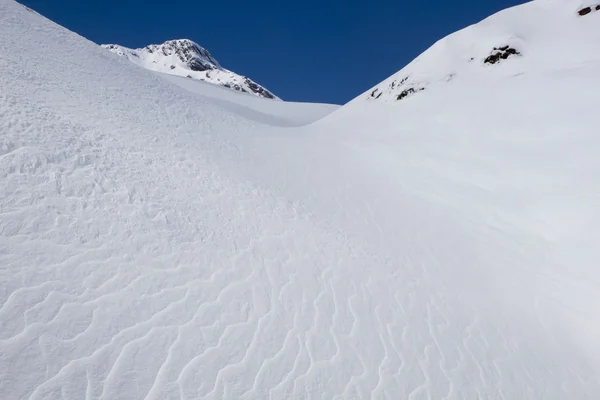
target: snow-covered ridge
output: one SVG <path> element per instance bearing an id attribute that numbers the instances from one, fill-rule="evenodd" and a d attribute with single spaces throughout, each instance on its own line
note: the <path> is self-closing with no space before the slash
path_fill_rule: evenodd
<path id="1" fill-rule="evenodd" d="M 365 93 L 359 98 L 389 102 L 400 101 L 436 87 L 454 82 L 458 79 L 486 79 L 500 77 L 512 77 L 543 70 L 564 68 L 590 61 L 589 56 L 600 60 L 600 31 L 596 28 L 600 22 L 600 1 L 589 2 L 578 0 L 537 0 L 504 10 L 476 24 L 443 38 L 400 71 Z"/>
<path id="2" fill-rule="evenodd" d="M 246 93 L 251 93 L 257 96 L 270 99 L 278 99 L 274 94 L 262 86 L 248 78 L 235 73 L 222 67 L 210 52 L 189 39 L 168 40 L 162 44 L 154 44 L 138 49 L 132 49 L 115 44 L 101 45 L 114 53 L 127 58 L 132 62 L 144 68 L 155 71 L 204 81 Z"/>

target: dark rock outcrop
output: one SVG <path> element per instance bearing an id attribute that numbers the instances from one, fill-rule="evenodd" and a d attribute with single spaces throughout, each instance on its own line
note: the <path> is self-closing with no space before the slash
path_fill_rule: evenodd
<path id="1" fill-rule="evenodd" d="M 261 86 L 259 85 L 247 78 L 245 78 L 245 82 L 248 87 L 249 87 L 251 91 L 265 98 L 274 99 L 274 95 Z"/>
<path id="2" fill-rule="evenodd" d="M 409 96 L 418 92 L 423 91 L 426 89 L 423 87 L 412 87 L 404 90 L 398 95 L 397 94 L 396 100 L 400 100 L 404 99 Z"/>
<path id="3" fill-rule="evenodd" d="M 589 14 L 593 11 L 600 11 L 600 4 L 593 6 L 589 6 L 581 9 L 578 11 L 578 15 L 581 16 L 585 16 Z"/>
<path id="4" fill-rule="evenodd" d="M 592 10 L 591 7 L 586 7 L 578 11 L 578 13 L 580 16 L 584 16 L 590 13 L 591 13 Z"/>
<path id="5" fill-rule="evenodd" d="M 505 60 L 512 56 L 518 55 L 522 54 L 519 51 L 506 45 L 498 48 L 496 46 L 493 50 L 491 55 L 487 57 L 484 61 L 485 64 L 495 64 L 501 61 L 501 60 Z"/>

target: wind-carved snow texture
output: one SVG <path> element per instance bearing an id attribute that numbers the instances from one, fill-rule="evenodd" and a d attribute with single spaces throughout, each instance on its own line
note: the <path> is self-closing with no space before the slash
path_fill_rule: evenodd
<path id="1" fill-rule="evenodd" d="M 572 59 L 547 58 L 513 76 L 512 60 L 415 96 L 400 107 L 384 107 L 359 98 L 322 119 L 324 110 L 281 102 L 271 115 L 263 103 L 246 102 L 251 97 L 195 82 L 193 86 L 136 67 L 9 0 L 0 2 L 0 399 L 345 399 L 595 399 L 600 392 L 598 240 L 600 236 L 597 100 L 600 78 L 599 24 L 595 16 L 578 17 L 579 2 L 539 1 L 496 15 L 496 24 L 519 27 L 518 20 L 532 25 L 522 61 L 545 46 L 545 20 L 562 21 L 564 40 L 582 39 L 565 50 Z M 478 38 L 498 48 L 503 39 L 482 29 Z"/>
<path id="2" fill-rule="evenodd" d="M 257 96 L 270 99 L 278 99 L 274 94 L 250 79 L 223 68 L 209 52 L 191 40 L 185 39 L 171 40 L 159 45 L 151 45 L 138 49 L 130 49 L 116 44 L 102 45 L 106 49 L 120 56 L 125 57 L 135 64 L 154 71 L 191 78 L 204 81 L 245 93 L 251 93 Z"/>

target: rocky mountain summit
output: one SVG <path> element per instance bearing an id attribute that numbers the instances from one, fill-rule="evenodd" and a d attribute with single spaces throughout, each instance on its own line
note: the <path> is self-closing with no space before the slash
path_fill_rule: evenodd
<path id="1" fill-rule="evenodd" d="M 250 93 L 260 97 L 271 99 L 278 99 L 274 94 L 262 86 L 248 78 L 235 73 L 222 67 L 209 51 L 189 39 L 168 40 L 161 44 L 154 44 L 138 49 L 132 49 L 115 44 L 101 45 L 106 49 L 114 53 L 127 58 L 132 62 L 144 68 L 155 71 L 204 81 L 246 93 Z"/>

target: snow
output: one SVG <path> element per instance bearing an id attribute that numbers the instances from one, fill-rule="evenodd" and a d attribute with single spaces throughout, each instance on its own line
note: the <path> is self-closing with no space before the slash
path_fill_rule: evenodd
<path id="1" fill-rule="evenodd" d="M 274 101 L 244 93 L 234 92 L 226 88 L 204 82 L 166 74 L 158 73 L 160 77 L 190 92 L 194 93 L 201 98 L 210 99 L 212 104 L 217 104 L 247 119 L 269 125 L 287 127 L 307 125 L 323 118 L 339 108 L 337 105 L 327 104 Z"/>
<path id="2" fill-rule="evenodd" d="M 403 69 L 364 94 L 362 98 L 375 99 L 381 102 L 396 101 L 398 95 L 405 90 L 412 88 L 419 93 L 419 88 L 428 91 L 447 84 L 452 84 L 457 79 L 479 79 L 488 80 L 524 74 L 540 73 L 550 70 L 564 69 L 598 61 L 600 56 L 591 50 L 597 49 L 600 38 L 600 31 L 597 27 L 600 13 L 594 12 L 584 17 L 580 17 L 577 11 L 593 3 L 576 0 L 537 0 L 502 11 L 477 24 L 468 27 L 441 40 Z M 495 48 L 500 48 L 505 46 L 516 49 L 520 54 L 512 56 L 494 65 L 485 64 L 484 60 L 493 53 Z"/>
<path id="3" fill-rule="evenodd" d="M 600 391 L 600 332 L 599 211 L 600 173 L 597 103 L 600 83 L 597 34 L 600 11 L 578 18 L 579 1 L 539 0 L 501 13 L 479 26 L 478 39 L 498 48 L 497 26 L 516 27 L 529 20 L 530 34 L 521 56 L 493 65 L 478 65 L 472 74 L 444 51 L 433 67 L 423 58 L 414 74 L 458 72 L 455 78 L 398 101 L 391 96 L 368 102 L 369 91 L 342 108 L 270 101 L 142 69 L 9 0 L 0 0 L 0 399 L 392 398 L 397 399 L 596 399 Z M 549 20 L 565 24 L 551 39 L 572 58 L 528 59 L 532 55 L 547 57 Z"/>
<path id="4" fill-rule="evenodd" d="M 177 40 L 171 40 L 159 45 L 151 45 L 138 49 L 130 49 L 123 46 L 112 44 L 101 46 L 145 69 L 207 82 L 260 97 L 279 100 L 276 96 L 265 88 L 245 77 L 223 68 L 213 56 L 205 49 L 189 39 L 181 39 Z"/>

